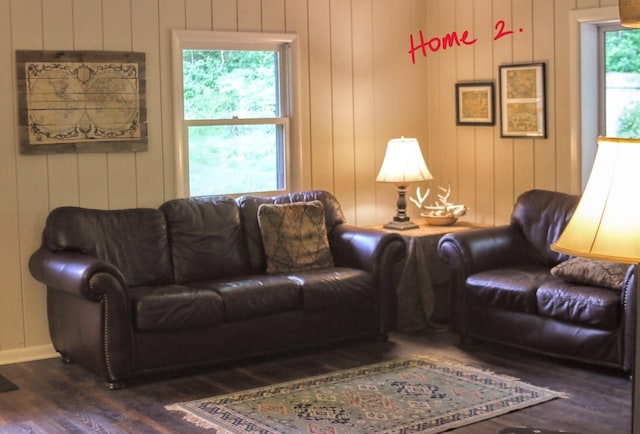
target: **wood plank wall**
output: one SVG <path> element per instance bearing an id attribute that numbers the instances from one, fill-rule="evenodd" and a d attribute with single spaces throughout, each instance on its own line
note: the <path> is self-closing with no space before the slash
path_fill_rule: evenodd
<path id="1" fill-rule="evenodd" d="M 614 5 L 616 0 L 139 0 L 0 0 L 0 229 L 0 363 L 50 355 L 44 288 L 28 274 L 28 257 L 39 245 L 43 224 L 49 209 L 66 204 L 108 209 L 147 206 L 154 207 L 175 196 L 174 156 L 172 119 L 170 29 L 295 32 L 300 38 L 300 103 L 303 115 L 294 125 L 302 138 L 303 187 L 332 190 L 340 200 L 349 222 L 362 225 L 385 222 L 395 213 L 395 187 L 374 182 L 388 139 L 401 136 L 418 137 L 429 166 L 436 178 L 433 185 L 451 182 L 457 199 L 471 207 L 469 219 L 487 223 L 504 222 L 517 193 L 534 186 L 562 190 L 571 190 L 566 128 L 568 116 L 561 102 L 567 100 L 568 76 L 566 26 L 569 10 Z M 18 49 L 144 51 L 147 56 L 147 92 L 149 151 L 137 154 L 81 154 L 26 156 L 18 154 L 14 51 Z M 503 140 L 497 128 L 455 126 L 453 90 L 455 81 L 496 79 L 498 64 L 534 60 L 548 61 L 549 117 L 550 137 L 546 140 Z M 409 35 L 422 29 L 427 36 L 467 29 L 480 40 L 476 46 L 435 53 L 412 64 L 408 55 Z M 525 32 L 493 43 L 494 22 L 501 19 Z M 417 215 L 417 210 L 410 204 L 410 214 Z"/>

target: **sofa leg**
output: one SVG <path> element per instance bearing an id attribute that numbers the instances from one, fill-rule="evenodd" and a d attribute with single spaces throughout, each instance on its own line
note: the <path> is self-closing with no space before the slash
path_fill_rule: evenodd
<path id="1" fill-rule="evenodd" d="M 74 363 L 72 359 L 68 356 L 64 355 L 61 355 L 61 362 L 64 364 L 72 364 Z"/>

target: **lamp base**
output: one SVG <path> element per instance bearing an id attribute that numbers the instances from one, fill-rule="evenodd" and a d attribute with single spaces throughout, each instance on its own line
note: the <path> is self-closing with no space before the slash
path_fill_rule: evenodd
<path id="1" fill-rule="evenodd" d="M 396 220 L 392 221 L 382 226 L 386 229 L 401 230 L 399 231 L 419 228 L 419 225 L 409 220 L 400 222 L 401 221 L 394 221 Z"/>

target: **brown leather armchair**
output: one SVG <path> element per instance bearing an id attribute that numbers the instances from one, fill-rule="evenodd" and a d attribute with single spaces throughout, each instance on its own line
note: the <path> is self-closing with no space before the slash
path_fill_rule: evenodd
<path id="1" fill-rule="evenodd" d="M 552 251 L 549 247 L 559 236 L 573 213 L 579 197 L 553 191 L 533 190 L 522 194 L 515 203 L 509 225 L 474 230 L 446 235 L 439 242 L 439 255 L 451 265 L 452 279 L 449 324 L 450 330 L 466 338 L 476 338 L 498 342 L 522 349 L 573 360 L 616 368 L 630 372 L 633 366 L 635 323 L 635 286 L 632 267 L 624 268 L 621 289 L 581 283 L 557 277 L 551 272 L 554 267 L 569 260 L 569 256 Z"/>

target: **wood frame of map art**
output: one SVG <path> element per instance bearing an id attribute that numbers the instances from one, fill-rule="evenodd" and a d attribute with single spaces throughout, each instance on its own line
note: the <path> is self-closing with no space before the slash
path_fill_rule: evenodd
<path id="1" fill-rule="evenodd" d="M 465 83 L 455 83 L 456 101 L 456 125 L 483 126 L 491 126 L 495 124 L 494 82 L 465 82 Z"/>
<path id="2" fill-rule="evenodd" d="M 146 85 L 145 74 L 145 53 L 102 51 L 42 51 L 16 50 L 20 150 L 21 154 L 37 154 L 83 152 L 138 152 L 147 150 Z"/>
<path id="3" fill-rule="evenodd" d="M 532 63 L 530 64 L 503 65 L 499 67 L 501 116 L 501 137 L 547 138 L 546 118 L 545 63 Z"/>

